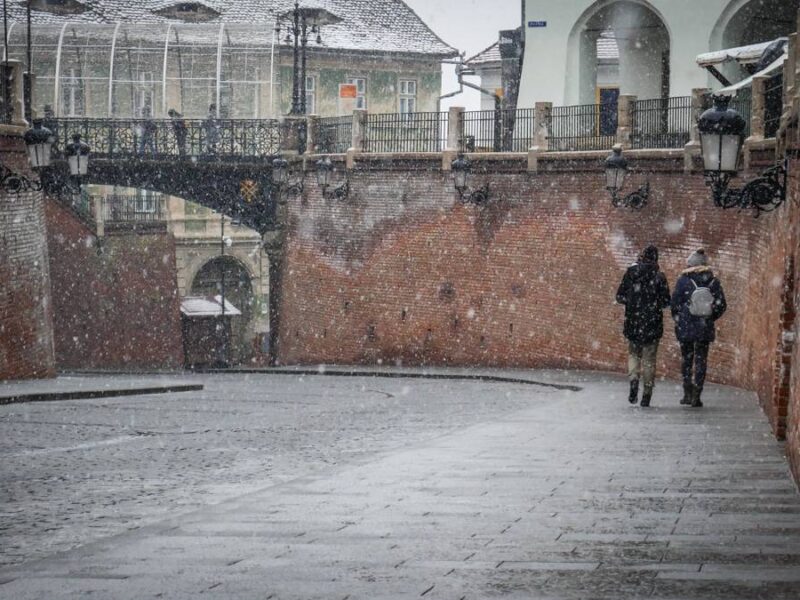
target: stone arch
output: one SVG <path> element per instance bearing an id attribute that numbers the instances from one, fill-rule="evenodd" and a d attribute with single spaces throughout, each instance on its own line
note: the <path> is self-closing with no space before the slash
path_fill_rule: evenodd
<path id="1" fill-rule="evenodd" d="M 582 104 L 595 102 L 598 69 L 596 40 L 603 29 L 618 30 L 624 27 L 628 32 L 639 33 L 635 40 L 626 35 L 619 47 L 620 93 L 637 95 L 641 98 L 655 98 L 669 93 L 669 51 L 673 37 L 667 21 L 659 10 L 646 0 L 597 0 L 581 14 L 574 24 L 568 38 L 567 61 L 564 96 L 567 104 Z M 653 73 L 651 78 L 634 77 L 630 74 L 644 73 Z M 646 28 L 649 32 L 647 38 L 643 34 Z"/>
<path id="2" fill-rule="evenodd" d="M 232 303 L 243 315 L 232 319 L 231 323 L 229 356 L 232 363 L 240 364 L 248 360 L 252 354 L 252 347 L 250 331 L 252 322 L 256 315 L 254 310 L 257 291 L 254 284 L 256 276 L 240 258 L 229 254 L 212 257 L 204 261 L 192 274 L 189 286 L 189 296 L 211 296 L 220 295 L 221 274 L 225 273 L 225 293 L 226 301 Z"/>
<path id="3" fill-rule="evenodd" d="M 797 28 L 797 12 L 800 7 L 800 0 L 730 0 L 712 30 L 708 45 L 711 51 L 755 43 L 794 33 Z M 763 23 L 765 27 L 758 27 L 759 22 Z"/>

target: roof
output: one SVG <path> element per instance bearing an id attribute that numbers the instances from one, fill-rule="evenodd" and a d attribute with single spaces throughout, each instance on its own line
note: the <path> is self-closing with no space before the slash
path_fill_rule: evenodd
<path id="1" fill-rule="evenodd" d="M 502 60 L 499 47 L 499 41 L 494 43 L 487 48 L 465 61 L 468 66 L 487 66 L 493 63 L 497 63 L 498 67 Z"/>
<path id="2" fill-rule="evenodd" d="M 454 57 L 459 53 L 432 31 L 412 9 L 401 0 L 308 0 L 307 5 L 325 9 L 343 20 L 339 23 L 322 27 L 323 48 L 327 48 L 386 53 L 408 53 L 442 57 Z M 84 23 L 113 23 L 117 22 L 148 23 L 166 23 L 171 19 L 155 12 L 180 3 L 196 3 L 218 12 L 221 16 L 210 19 L 210 23 L 218 22 L 255 24 L 263 23 L 270 27 L 282 15 L 293 9 L 294 0 L 142 0 L 135 2 L 128 0 L 75 0 L 89 9 L 84 12 L 62 16 L 37 10 L 32 12 L 34 23 L 62 23 L 66 21 Z M 13 0 L 8 3 L 11 20 L 25 21 L 25 1 Z"/>
<path id="3" fill-rule="evenodd" d="M 728 95 L 735 96 L 740 89 L 751 87 L 754 77 L 766 77 L 782 70 L 784 62 L 787 60 L 788 56 L 788 51 L 760 71 L 737 83 L 721 89 L 714 93 L 718 95 Z"/>
<path id="4" fill-rule="evenodd" d="M 701 54 L 696 57 L 697 64 L 701 67 L 707 67 L 721 64 L 730 60 L 734 60 L 742 64 L 752 64 L 758 62 L 766 49 L 777 40 L 770 40 L 761 43 L 727 49 Z M 788 38 L 778 38 L 779 40 Z"/>
<path id="5" fill-rule="evenodd" d="M 188 296 L 183 299 L 181 303 L 181 314 L 190 318 L 215 317 L 222 316 L 222 303 L 221 296 L 217 296 L 210 298 L 195 296 Z M 225 316 L 241 316 L 242 312 L 226 299 L 225 302 Z"/>

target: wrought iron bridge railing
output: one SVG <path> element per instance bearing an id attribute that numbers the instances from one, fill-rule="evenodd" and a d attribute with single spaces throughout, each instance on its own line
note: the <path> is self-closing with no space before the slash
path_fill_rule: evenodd
<path id="1" fill-rule="evenodd" d="M 440 112 L 420 112 L 404 114 L 371 114 L 367 116 L 364 148 L 366 152 L 387 152 L 391 153 L 414 152 L 439 152 L 445 149 L 448 125 L 448 113 Z"/>
<path id="2" fill-rule="evenodd" d="M 67 118 L 45 120 L 44 125 L 53 131 L 56 139 L 55 149 L 56 155 L 60 154 L 76 132 L 91 148 L 93 156 L 103 158 L 125 158 L 197 160 L 225 160 L 236 161 L 261 159 L 277 154 L 281 148 L 280 126 L 277 120 L 197 119 L 174 119 L 158 120 L 136 119 Z"/>

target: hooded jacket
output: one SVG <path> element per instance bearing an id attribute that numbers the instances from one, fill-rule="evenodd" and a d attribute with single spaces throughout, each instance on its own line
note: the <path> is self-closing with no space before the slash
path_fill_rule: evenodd
<path id="1" fill-rule="evenodd" d="M 676 336 L 679 342 L 705 342 L 709 343 L 715 341 L 715 321 L 723 315 L 727 307 L 725 296 L 720 281 L 715 278 L 712 270 L 707 266 L 698 266 L 684 270 L 676 283 L 675 289 L 671 301 L 671 311 L 675 324 Z M 689 304 L 692 294 L 696 290 L 695 284 L 699 287 L 708 287 L 714 298 L 711 317 L 703 317 L 690 314 L 689 309 Z"/>
<path id="2" fill-rule="evenodd" d="M 663 317 L 662 310 L 670 306 L 670 293 L 666 278 L 659 268 L 657 263 L 641 260 L 628 268 L 617 291 L 616 298 L 618 303 L 625 305 L 625 318 L 623 330 L 624 336 L 631 342 L 643 345 L 650 344 L 660 339 L 663 334 Z"/>

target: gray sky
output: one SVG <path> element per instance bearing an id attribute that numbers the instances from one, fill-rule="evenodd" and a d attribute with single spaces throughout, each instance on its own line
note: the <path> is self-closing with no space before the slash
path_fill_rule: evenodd
<path id="1" fill-rule="evenodd" d="M 521 19 L 521 0 L 404 0 L 445 42 L 465 52 L 468 58 L 498 40 L 498 30 L 519 27 Z M 463 94 L 443 103 L 443 111 L 449 105 L 464 105 L 469 109 L 475 110 L 479 108 L 479 93 L 469 90 Z M 443 84 L 446 93 L 458 88 L 452 67 L 447 66 Z"/>

